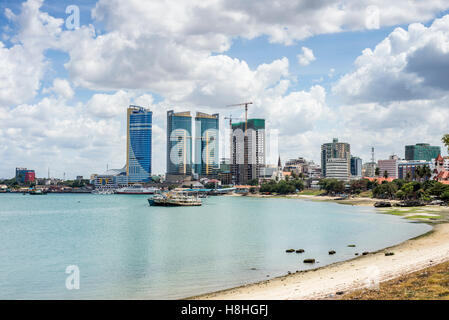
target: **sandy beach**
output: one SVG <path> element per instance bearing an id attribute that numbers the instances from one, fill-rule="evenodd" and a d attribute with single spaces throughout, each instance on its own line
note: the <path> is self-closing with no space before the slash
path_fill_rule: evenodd
<path id="1" fill-rule="evenodd" d="M 193 297 L 190 299 L 210 299 L 231 300 L 240 299 L 244 300 L 265 299 L 271 300 L 308 299 L 332 299 L 338 293 L 345 293 L 358 289 L 369 287 L 376 283 L 386 281 L 438 264 L 449 261 L 449 223 L 433 224 L 433 230 L 427 234 L 404 242 L 398 245 L 365 255 L 358 256 L 353 259 L 333 264 L 312 270 L 299 272 L 261 282 L 230 289 Z M 361 199 L 357 205 L 372 205 L 373 199 Z M 328 200 L 324 197 L 304 196 L 298 196 L 302 198 Z M 449 212 L 448 208 L 440 207 L 439 211 Z M 386 256 L 385 252 L 391 252 L 395 255 Z"/>

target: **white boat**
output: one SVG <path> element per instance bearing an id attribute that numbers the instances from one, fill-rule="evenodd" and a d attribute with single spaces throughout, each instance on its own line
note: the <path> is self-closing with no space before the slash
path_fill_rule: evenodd
<path id="1" fill-rule="evenodd" d="M 114 190 L 112 189 L 96 189 L 92 191 L 92 194 L 94 194 L 107 195 L 114 194 Z"/>
<path id="2" fill-rule="evenodd" d="M 129 185 L 129 186 L 117 189 L 115 191 L 116 194 L 155 194 L 160 193 L 160 189 L 153 187 L 143 187 L 143 186 L 139 184 L 135 184 L 133 185 Z"/>
<path id="3" fill-rule="evenodd" d="M 172 191 L 167 193 L 163 194 L 156 195 L 148 199 L 150 206 L 171 206 L 169 207 L 176 206 L 201 206 L 203 201 L 196 196 L 187 194 L 189 193 Z"/>

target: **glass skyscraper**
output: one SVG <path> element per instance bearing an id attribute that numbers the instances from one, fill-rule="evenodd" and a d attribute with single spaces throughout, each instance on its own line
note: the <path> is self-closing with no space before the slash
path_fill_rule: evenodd
<path id="1" fill-rule="evenodd" d="M 195 119 L 195 172 L 201 176 L 207 176 L 213 174 L 214 169 L 218 169 L 219 165 L 219 135 L 219 114 L 215 114 L 211 115 L 199 112 L 197 112 Z"/>
<path id="2" fill-rule="evenodd" d="M 192 174 L 192 118 L 189 111 L 176 113 L 172 110 L 167 111 L 167 175 L 183 175 L 187 176 Z"/>
<path id="3" fill-rule="evenodd" d="M 405 146 L 405 159 L 408 160 L 423 160 L 430 161 L 433 159 L 437 158 L 438 156 L 441 152 L 441 148 L 438 146 L 430 146 L 429 144 L 425 143 L 418 143 L 420 144 L 413 145 L 409 145 Z"/>
<path id="4" fill-rule="evenodd" d="M 130 105 L 127 110 L 127 150 L 126 173 L 128 177 L 128 183 L 150 182 L 151 178 L 152 144 L 152 112 L 147 109 L 137 106 Z"/>

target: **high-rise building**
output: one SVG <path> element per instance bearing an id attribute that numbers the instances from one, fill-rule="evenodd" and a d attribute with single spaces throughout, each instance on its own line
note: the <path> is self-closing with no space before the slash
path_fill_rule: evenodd
<path id="1" fill-rule="evenodd" d="M 397 179 L 398 177 L 398 165 L 399 157 L 395 155 L 391 155 L 388 160 L 378 160 L 378 164 L 379 172 L 380 176 L 384 176 L 386 171 L 389 178 Z"/>
<path id="2" fill-rule="evenodd" d="M 18 184 L 19 183 L 31 183 L 35 181 L 35 171 L 33 170 L 29 170 L 26 168 L 16 168 L 15 178 Z"/>
<path id="3" fill-rule="evenodd" d="M 247 130 L 245 135 L 245 122 L 241 122 L 232 124 L 231 164 L 232 178 L 234 183 L 241 184 L 246 184 L 248 181 L 259 178 L 260 169 L 265 166 L 266 153 L 265 140 L 265 119 L 247 119 Z"/>
<path id="4" fill-rule="evenodd" d="M 356 177 L 361 177 L 362 175 L 362 159 L 358 157 L 351 157 L 351 176 Z"/>
<path id="5" fill-rule="evenodd" d="M 423 160 L 430 161 L 433 159 L 437 158 L 437 157 L 441 152 L 441 148 L 438 146 L 430 146 L 429 144 L 425 143 L 418 143 L 420 144 L 413 145 L 409 145 L 405 146 L 405 160 Z"/>
<path id="6" fill-rule="evenodd" d="M 327 160 L 331 158 L 342 158 L 346 159 L 348 168 L 347 167 L 347 171 L 350 172 L 350 161 L 351 157 L 350 150 L 350 144 L 342 142 L 338 142 L 338 138 L 334 138 L 332 143 L 326 143 L 321 146 L 321 165 L 322 173 L 323 177 L 327 177 Z"/>
<path id="7" fill-rule="evenodd" d="M 201 176 L 209 176 L 215 173 L 216 174 L 219 167 L 219 114 L 215 114 L 211 115 L 199 112 L 197 112 L 195 119 L 195 173 Z"/>
<path id="8" fill-rule="evenodd" d="M 167 112 L 167 177 L 170 181 L 169 176 L 190 176 L 192 173 L 192 118 L 189 111 L 176 113 L 172 110 Z"/>
<path id="9" fill-rule="evenodd" d="M 152 152 L 152 112 L 142 107 L 130 105 L 127 110 L 127 149 L 126 174 L 129 183 L 149 182 L 151 178 Z"/>
<path id="10" fill-rule="evenodd" d="M 347 181 L 349 178 L 350 174 L 348 165 L 347 160 L 346 158 L 329 158 L 328 160 L 327 158 L 326 169 L 326 178 L 330 178 Z"/>

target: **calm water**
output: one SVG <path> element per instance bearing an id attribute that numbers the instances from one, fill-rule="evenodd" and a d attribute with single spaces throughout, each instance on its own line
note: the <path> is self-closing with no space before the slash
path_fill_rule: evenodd
<path id="1" fill-rule="evenodd" d="M 41 196 L 14 194 L 0 194 L 0 295 L 1 299 L 142 298 L 179 298 L 257 281 L 311 267 L 302 263 L 303 258 L 316 258 L 319 262 L 315 267 L 354 257 L 355 252 L 371 251 L 392 245 L 431 230 L 428 225 L 411 223 L 399 217 L 375 213 L 374 208 L 341 205 L 333 203 L 286 199 L 260 199 L 241 197 L 209 197 L 202 207 L 178 208 L 149 207 L 145 196 L 123 195 L 98 195 L 52 194 Z M 70 265 L 77 265 L 80 270 L 80 290 L 67 290 L 65 286 L 66 277 L 65 268 Z M 304 248 L 305 254 L 285 253 L 286 248 Z M 329 249 L 337 250 L 337 255 L 328 256 Z M 357 248 L 348 248 L 347 244 L 356 244 Z"/>

